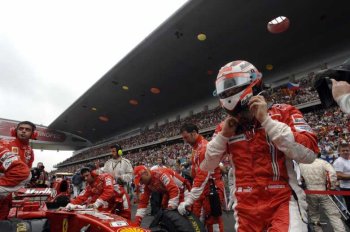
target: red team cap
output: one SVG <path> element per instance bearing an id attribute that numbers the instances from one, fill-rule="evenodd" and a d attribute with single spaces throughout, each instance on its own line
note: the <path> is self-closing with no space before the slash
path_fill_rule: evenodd
<path id="1" fill-rule="evenodd" d="M 139 165 L 141 166 L 136 166 L 134 169 L 134 177 L 135 177 L 134 179 L 135 185 L 139 185 L 140 179 L 142 175 L 147 169 L 144 165 Z"/>

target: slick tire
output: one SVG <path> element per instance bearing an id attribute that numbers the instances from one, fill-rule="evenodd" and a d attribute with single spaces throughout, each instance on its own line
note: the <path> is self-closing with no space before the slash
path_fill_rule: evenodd
<path id="1" fill-rule="evenodd" d="M 158 225 L 151 231 L 159 231 L 176 232 L 180 231 L 185 232 L 200 232 L 205 231 L 204 225 L 199 221 L 199 219 L 192 214 L 185 216 L 180 215 L 177 210 L 170 211 L 166 210 L 162 211 L 160 218 L 159 216 L 158 219 Z M 151 226 L 155 224 L 153 223 L 152 222 Z"/>

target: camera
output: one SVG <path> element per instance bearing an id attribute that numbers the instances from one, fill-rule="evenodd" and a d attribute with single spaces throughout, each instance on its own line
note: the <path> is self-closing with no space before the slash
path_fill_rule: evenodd
<path id="1" fill-rule="evenodd" d="M 323 106 L 328 108 L 328 107 L 336 105 L 336 103 L 334 99 L 333 100 L 332 89 L 332 84 L 331 79 L 333 79 L 337 81 L 345 81 L 349 83 L 350 85 L 350 59 L 343 64 L 339 66 L 332 69 L 328 69 L 316 75 L 314 83 L 314 87 L 317 91 L 320 99 Z"/>

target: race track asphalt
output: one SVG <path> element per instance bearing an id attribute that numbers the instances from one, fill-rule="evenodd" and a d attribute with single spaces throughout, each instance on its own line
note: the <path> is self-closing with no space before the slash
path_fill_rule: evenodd
<path id="1" fill-rule="evenodd" d="M 230 232 L 235 232 L 234 225 L 235 221 L 234 219 L 233 212 L 224 212 L 223 215 L 224 225 L 225 231 Z M 153 219 L 153 216 L 149 216 L 148 214 L 143 220 L 141 226 L 144 228 L 148 228 Z M 326 221 L 327 223 L 327 225 L 323 227 L 323 231 L 328 232 L 333 232 L 333 230 L 329 222 L 325 216 L 326 215 L 322 215 L 321 217 L 321 221 Z M 132 205 L 132 219 L 133 219 L 136 212 L 137 205 Z M 350 230 L 347 226 L 346 228 L 347 230 L 345 231 L 350 232 Z"/>

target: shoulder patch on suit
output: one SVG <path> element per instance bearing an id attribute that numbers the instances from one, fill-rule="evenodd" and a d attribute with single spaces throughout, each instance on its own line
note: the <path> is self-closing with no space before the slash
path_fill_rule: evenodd
<path id="1" fill-rule="evenodd" d="M 295 128 L 297 132 L 300 132 L 305 131 L 313 133 L 313 132 L 312 128 L 308 125 L 306 124 L 302 124 L 304 125 L 295 125 Z"/>
<path id="2" fill-rule="evenodd" d="M 112 185 L 112 179 L 109 177 L 107 177 L 105 178 L 106 186 L 108 186 Z"/>
<path id="3" fill-rule="evenodd" d="M 291 116 L 291 117 L 293 121 L 294 124 L 302 124 L 307 125 L 307 123 L 303 117 L 302 115 L 298 114 L 294 114 L 292 115 Z"/>
<path id="4" fill-rule="evenodd" d="M 163 174 L 160 178 L 161 182 L 166 186 L 170 183 L 170 179 L 167 175 Z"/>

